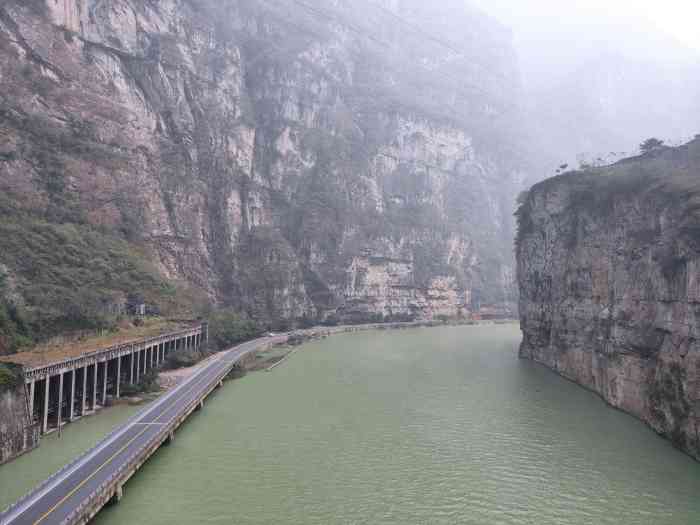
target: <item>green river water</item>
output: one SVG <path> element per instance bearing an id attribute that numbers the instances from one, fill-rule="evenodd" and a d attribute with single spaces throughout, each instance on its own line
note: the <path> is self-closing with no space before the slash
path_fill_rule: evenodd
<path id="1" fill-rule="evenodd" d="M 123 502 L 102 511 L 95 524 L 354 524 L 613 525 L 700 524 L 700 465 L 676 450 L 635 419 L 606 406 L 598 397 L 534 364 L 516 359 L 520 333 L 515 325 L 359 332 L 310 343 L 272 372 L 257 372 L 225 385 L 179 430 L 173 443 L 159 451 L 125 487 Z M 0 506 L 5 506 L 70 458 L 99 439 L 113 425 L 136 410 L 122 407 L 67 427 L 60 440 L 52 436 L 36 451 L 0 468 Z"/>

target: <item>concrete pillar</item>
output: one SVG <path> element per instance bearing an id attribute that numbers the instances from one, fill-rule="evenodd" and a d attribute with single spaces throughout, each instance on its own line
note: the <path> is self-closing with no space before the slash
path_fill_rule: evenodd
<path id="1" fill-rule="evenodd" d="M 108 371 L 108 365 L 109 361 L 108 359 L 104 361 L 104 374 L 103 383 L 102 398 L 102 402 L 103 406 L 106 406 L 107 387 Z"/>
<path id="2" fill-rule="evenodd" d="M 81 415 L 85 416 L 87 409 L 86 400 L 87 390 L 86 392 L 87 386 L 87 380 L 88 366 L 86 365 L 83 369 L 83 379 L 82 394 L 81 411 Z"/>
<path id="3" fill-rule="evenodd" d="M 112 498 L 111 502 L 116 504 L 120 502 L 123 496 L 123 486 L 119 485 L 116 490 L 114 495 Z"/>
<path id="4" fill-rule="evenodd" d="M 156 357 L 157 349 L 157 345 L 155 346 L 151 346 L 151 367 L 153 368 L 158 365 L 157 364 L 157 355 Z"/>
<path id="5" fill-rule="evenodd" d="M 61 424 L 62 416 L 62 410 L 63 392 L 64 374 L 62 371 L 59 375 L 59 381 L 58 398 L 57 407 L 58 407 L 56 420 L 57 422 L 57 428 L 59 428 Z"/>
<path id="6" fill-rule="evenodd" d="M 92 409 L 96 411 L 97 393 L 97 382 L 98 368 L 98 364 L 96 361 L 93 366 L 93 390 Z"/>
<path id="7" fill-rule="evenodd" d="M 135 357 L 135 353 L 132 348 L 132 352 L 130 354 L 130 361 L 129 359 L 130 367 L 130 377 L 129 382 L 132 386 L 134 383 L 134 377 Z"/>
<path id="8" fill-rule="evenodd" d="M 33 425 L 34 421 L 34 407 L 35 385 L 35 380 L 32 380 L 29 387 L 29 406 L 31 422 Z"/>
<path id="9" fill-rule="evenodd" d="M 137 384 L 139 382 L 140 368 L 140 350 L 138 350 L 134 353 L 136 353 L 136 376 L 135 380 Z"/>
<path id="10" fill-rule="evenodd" d="M 43 416 L 42 429 L 42 433 L 46 433 L 48 429 L 48 414 L 49 402 L 50 380 L 50 375 L 47 375 L 45 381 L 45 394 Z"/>
<path id="11" fill-rule="evenodd" d="M 74 368 L 71 372 L 71 396 L 69 406 L 70 413 L 69 416 L 69 421 L 73 421 L 74 417 L 74 411 L 75 389 L 75 381 L 76 369 Z"/>
<path id="12" fill-rule="evenodd" d="M 115 397 L 117 400 L 120 396 L 120 389 L 121 367 L 121 357 L 120 355 L 117 359 L 116 383 L 115 390 Z"/>

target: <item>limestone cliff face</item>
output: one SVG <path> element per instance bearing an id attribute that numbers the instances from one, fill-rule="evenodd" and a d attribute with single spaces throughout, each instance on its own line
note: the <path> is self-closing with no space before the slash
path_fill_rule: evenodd
<path id="1" fill-rule="evenodd" d="M 385 315 L 453 315 L 471 308 L 474 296 L 482 303 L 502 303 L 512 297 L 509 246 L 512 230 L 510 207 L 521 177 L 506 133 L 518 88 L 508 33 L 456 0 L 430 10 L 417 0 L 363 5 L 343 0 L 332 2 L 193 0 L 9 0 L 0 6 L 0 189 L 23 208 L 58 222 L 79 222 L 119 234 L 152 252 L 162 275 L 199 286 L 215 303 L 231 305 L 263 318 Z M 437 31 L 466 50 L 459 55 L 397 20 L 422 20 L 424 31 Z"/>
<path id="2" fill-rule="evenodd" d="M 567 174 L 539 183 L 529 192 L 520 209 L 517 257 L 521 323 L 524 336 L 520 353 L 599 393 L 608 403 L 637 416 L 688 453 L 700 460 L 700 343 L 700 140 L 676 149 L 667 148 L 599 170 Z"/>

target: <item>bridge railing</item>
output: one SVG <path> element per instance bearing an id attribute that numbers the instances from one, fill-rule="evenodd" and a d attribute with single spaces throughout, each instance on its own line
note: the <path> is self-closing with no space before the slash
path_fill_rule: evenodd
<path id="1" fill-rule="evenodd" d="M 205 387 L 201 396 L 197 396 L 180 411 L 171 418 L 144 446 L 133 452 L 125 462 L 102 483 L 96 488 L 62 521 L 60 525 L 71 525 L 81 518 L 84 512 L 100 498 L 111 497 L 116 491 L 124 476 L 139 464 L 145 462 L 152 453 L 151 448 L 164 441 L 170 433 L 175 431 L 179 424 L 179 419 L 190 412 L 201 400 L 209 388 L 215 385 L 229 374 L 229 366 L 223 372 L 219 374 Z"/>
<path id="2" fill-rule="evenodd" d="M 74 357 L 70 357 L 56 363 L 44 364 L 24 368 L 25 377 L 33 376 L 42 374 L 44 370 L 51 368 L 63 368 L 67 365 L 73 364 L 83 360 L 87 360 L 95 358 L 99 358 L 107 354 L 132 351 L 136 345 L 146 345 L 157 342 L 161 342 L 188 335 L 204 334 L 207 324 L 203 323 L 193 327 L 152 337 L 120 343 L 104 348 L 84 353 Z"/>

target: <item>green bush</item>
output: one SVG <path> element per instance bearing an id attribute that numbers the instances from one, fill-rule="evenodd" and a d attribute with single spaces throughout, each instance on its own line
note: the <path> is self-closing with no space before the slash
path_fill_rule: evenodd
<path id="1" fill-rule="evenodd" d="M 21 367 L 15 365 L 0 363 L 0 393 L 12 390 L 22 384 L 23 378 Z"/>
<path id="2" fill-rule="evenodd" d="M 158 383 L 158 371 L 155 369 L 149 369 L 140 378 L 139 382 L 133 385 L 127 384 L 120 386 L 120 394 L 127 397 L 140 394 L 157 392 L 161 389 Z"/>
<path id="3" fill-rule="evenodd" d="M 180 351 L 171 354 L 167 357 L 164 366 L 167 369 L 173 369 L 186 368 L 194 365 L 201 361 L 206 355 L 205 353 L 193 351 Z"/>
<path id="4" fill-rule="evenodd" d="M 210 344 L 214 350 L 220 351 L 245 341 L 258 337 L 262 332 L 261 328 L 253 321 L 243 317 L 232 309 L 225 309 L 215 313 L 210 317 L 209 324 L 209 338 Z"/>

